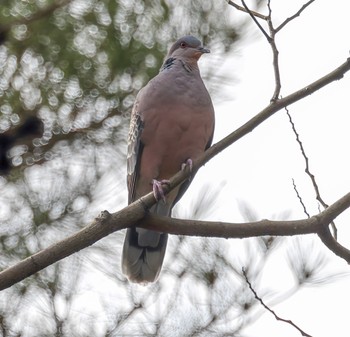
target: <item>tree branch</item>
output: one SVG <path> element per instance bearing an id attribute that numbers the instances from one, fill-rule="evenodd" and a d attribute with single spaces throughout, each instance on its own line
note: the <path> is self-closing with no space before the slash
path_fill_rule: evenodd
<path id="1" fill-rule="evenodd" d="M 348 264 L 350 264 L 350 260 L 349 258 L 350 254 L 350 250 L 349 250 L 341 245 L 332 235 L 330 231 L 328 226 L 323 226 L 322 228 L 318 230 L 318 235 L 321 240 L 325 245 L 328 248 L 338 256 L 342 258 L 347 261 Z"/>
<path id="2" fill-rule="evenodd" d="M 314 0 L 311 0 L 307 3 L 302 6 L 299 11 L 292 16 L 288 18 L 276 29 L 274 28 L 272 20 L 272 10 L 270 0 L 267 1 L 267 5 L 269 14 L 266 16 L 261 17 L 260 13 L 253 12 L 249 9 L 243 0 L 241 0 L 243 7 L 239 6 L 229 0 L 228 3 L 237 9 L 242 11 L 248 13 L 254 22 L 256 24 L 267 40 L 271 47 L 273 55 L 273 66 L 275 81 L 275 87 L 271 102 L 277 101 L 280 94 L 281 88 L 281 80 L 280 75 L 279 64 L 278 60 L 279 54 L 275 39 L 276 34 L 288 23 L 300 15 Z M 257 17 L 262 18 L 267 22 L 269 30 L 269 35 L 265 30 L 259 22 L 258 23 Z"/>
<path id="3" fill-rule="evenodd" d="M 328 204 L 324 202 L 323 198 L 321 196 L 318 185 L 315 178 L 314 174 L 311 173 L 309 165 L 309 159 L 307 156 L 302 142 L 297 131 L 294 123 L 288 109 L 286 106 L 285 110 L 289 119 L 291 126 L 296 138 L 297 143 L 299 144 L 300 150 L 305 162 L 305 172 L 309 177 L 312 183 L 315 192 L 316 198 L 316 199 L 323 207 L 325 209 L 329 206 Z M 334 238 L 337 239 L 337 228 L 334 222 L 331 223 L 331 224 L 334 234 Z M 299 195 L 298 196 L 300 201 L 302 200 L 301 199 Z M 304 204 L 304 212 L 306 211 Z"/>
<path id="4" fill-rule="evenodd" d="M 247 11 L 247 9 L 237 4 L 230 0 L 228 0 L 228 4 L 232 6 L 238 10 L 243 11 L 241 12 L 249 13 L 253 15 L 258 18 L 265 20 L 267 20 L 267 17 L 264 15 L 257 12 L 251 10 Z"/>
<path id="5" fill-rule="evenodd" d="M 310 95 L 334 81 L 341 79 L 344 75 L 344 74 L 350 70 L 350 56 L 346 61 L 337 68 L 316 81 L 311 83 L 303 88 L 283 98 L 271 103 L 259 113 L 252 118 L 236 130 L 211 147 L 202 155 L 198 159 L 193 161 L 193 169 L 196 170 L 207 162 L 227 147 L 235 142 L 250 132 L 251 132 L 258 126 L 278 111 Z M 179 181 L 180 176 L 184 175 L 184 171 L 174 176 L 174 182 L 180 181 L 179 182 L 180 184 L 183 180 Z M 173 187 L 173 182 L 171 182 L 171 187 Z M 186 179 L 189 175 L 184 176 Z"/>
<path id="6" fill-rule="evenodd" d="M 327 225 L 350 206 L 350 192 L 321 213 L 305 220 L 279 221 L 264 220 L 250 223 L 228 223 L 192 220 L 183 220 L 157 216 L 148 214 L 147 209 L 154 200 L 153 194 L 151 193 L 112 215 L 105 211 L 89 225 L 78 232 L 63 240 L 25 259 L 0 273 L 0 290 L 7 288 L 31 275 L 64 258 L 80 250 L 89 246 L 115 231 L 134 225 L 140 227 L 178 235 L 205 236 L 228 238 L 244 238 L 269 235 L 290 236 L 317 233 L 327 247 L 350 263 L 350 251 L 343 247 L 327 234 Z"/>
<path id="7" fill-rule="evenodd" d="M 276 34 L 278 32 L 291 21 L 298 17 L 311 3 L 315 1 L 316 0 L 310 0 L 301 7 L 295 14 L 288 18 L 281 24 L 275 29 Z"/>
<path id="8" fill-rule="evenodd" d="M 310 214 L 308 213 L 305 205 L 298 191 L 297 187 L 293 178 L 292 177 L 292 182 L 294 190 L 296 193 L 298 199 L 300 203 L 303 208 L 303 210 L 307 217 L 310 218 Z"/>
<path id="9" fill-rule="evenodd" d="M 244 0 L 241 0 L 242 3 L 246 12 L 248 13 L 254 22 L 258 27 L 265 37 L 270 44 L 271 42 L 271 38 L 267 33 L 262 26 L 257 20 L 254 13 L 251 11 L 245 3 Z M 266 17 L 266 20 L 269 20 L 269 17 Z"/>
<path id="10" fill-rule="evenodd" d="M 150 193 L 112 215 L 105 211 L 89 225 L 71 236 L 29 257 L 15 265 L 4 270 L 0 274 L 0 290 L 7 288 L 31 275 L 64 258 L 78 251 L 91 245 L 106 236 L 116 231 L 136 225 L 146 227 L 146 221 L 155 219 L 149 216 L 145 219 L 145 223 L 139 223 L 147 214 L 147 210 L 156 202 L 152 193 Z M 333 247 L 324 234 L 324 228 L 341 213 L 350 206 L 350 193 L 319 214 L 306 220 L 286 221 L 270 221 L 266 220 L 250 224 L 225 224 L 221 223 L 197 222 L 192 220 L 162 219 L 161 224 L 157 221 L 149 224 L 147 228 L 157 229 L 161 231 L 176 234 L 228 237 L 234 237 L 238 238 L 261 235 L 292 235 L 314 233 L 319 232 L 319 237 L 328 242 L 328 248 Z M 215 156 L 233 143 L 247 134 L 279 110 L 311 94 L 330 83 L 343 77 L 350 68 L 350 57 L 343 64 L 328 74 L 307 86 L 283 98 L 271 103 L 258 114 L 232 133 L 214 145 L 198 158 L 193 160 L 193 171 L 197 170 Z M 166 193 L 187 179 L 191 173 L 188 167 L 184 170 L 179 172 L 171 178 L 169 186 L 164 184 L 164 189 Z M 343 258 L 350 262 L 350 256 L 345 254 Z M 177 223 L 176 232 L 173 221 Z"/>
<path id="11" fill-rule="evenodd" d="M 273 56 L 273 66 L 275 81 L 275 87 L 273 95 L 271 99 L 272 102 L 277 100 L 279 97 L 281 89 L 281 82 L 279 66 L 279 51 L 278 51 L 275 39 L 276 32 L 273 26 L 272 19 L 272 10 L 270 4 L 270 0 L 268 2 L 268 7 L 269 13 L 267 21 L 269 29 L 270 35 L 270 39 L 268 39 L 268 41 L 271 47 Z"/>
<path id="12" fill-rule="evenodd" d="M 279 316 L 270 308 L 265 304 L 263 300 L 259 297 L 257 293 L 254 289 L 248 278 L 247 274 L 244 268 L 242 268 L 242 272 L 246 282 L 254 295 L 255 299 L 259 301 L 263 307 L 267 310 L 274 316 L 276 320 L 281 321 L 283 322 L 291 325 L 300 332 L 302 336 L 309 337 L 313 337 L 305 332 L 289 319 L 284 319 Z"/>

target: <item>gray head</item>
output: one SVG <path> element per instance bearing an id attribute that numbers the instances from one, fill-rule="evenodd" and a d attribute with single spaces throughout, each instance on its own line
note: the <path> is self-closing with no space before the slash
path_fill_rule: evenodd
<path id="1" fill-rule="evenodd" d="M 196 38 L 192 36 L 188 35 L 179 39 L 174 43 L 170 49 L 166 58 L 167 59 L 171 57 L 175 58 L 179 58 L 194 59 L 196 62 L 200 58 L 203 53 L 210 53 L 210 50 L 203 47 L 201 42 Z"/>

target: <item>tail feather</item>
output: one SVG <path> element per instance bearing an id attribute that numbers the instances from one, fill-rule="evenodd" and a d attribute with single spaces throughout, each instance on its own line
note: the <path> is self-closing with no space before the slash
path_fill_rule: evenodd
<path id="1" fill-rule="evenodd" d="M 126 234 L 123 248 L 122 259 L 122 271 L 127 276 L 130 281 L 140 283 L 154 282 L 159 275 L 163 262 L 165 254 L 168 236 L 167 234 L 140 228 L 129 228 Z M 150 211 L 156 214 L 168 216 L 170 215 L 171 210 L 168 205 L 158 202 Z"/>
<path id="2" fill-rule="evenodd" d="M 122 264 L 122 272 L 128 277 L 130 281 L 141 283 L 146 282 L 154 282 L 157 278 L 160 272 L 165 254 L 168 235 L 167 234 L 149 231 L 148 235 L 153 235 L 158 238 L 158 244 L 156 247 L 144 246 L 140 246 L 137 239 L 139 235 L 136 228 L 128 228 L 126 235 L 123 249 Z"/>

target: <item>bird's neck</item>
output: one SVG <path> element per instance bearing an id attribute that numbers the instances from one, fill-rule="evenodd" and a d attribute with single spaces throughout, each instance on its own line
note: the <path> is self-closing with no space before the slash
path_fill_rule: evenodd
<path id="1" fill-rule="evenodd" d="M 163 64 L 160 70 L 160 71 L 164 71 L 162 70 L 173 68 L 171 67 L 175 64 L 176 58 L 172 57 L 168 58 L 167 58 Z"/>
<path id="2" fill-rule="evenodd" d="M 161 71 L 163 71 L 167 69 L 170 69 L 176 66 L 177 65 L 182 67 L 188 72 L 194 72 L 199 71 L 197 60 L 190 59 L 184 58 L 177 58 L 171 57 L 167 59 L 166 60 L 160 70 Z"/>
<path id="3" fill-rule="evenodd" d="M 199 70 L 198 65 L 196 60 L 190 59 L 181 59 L 178 61 L 180 61 L 184 69 L 188 72 L 198 72 Z"/>

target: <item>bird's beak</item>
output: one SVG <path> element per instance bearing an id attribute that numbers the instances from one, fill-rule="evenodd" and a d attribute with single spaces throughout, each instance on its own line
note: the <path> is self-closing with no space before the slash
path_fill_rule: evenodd
<path id="1" fill-rule="evenodd" d="M 197 50 L 203 54 L 204 53 L 210 53 L 210 49 L 202 47 L 198 47 Z"/>

